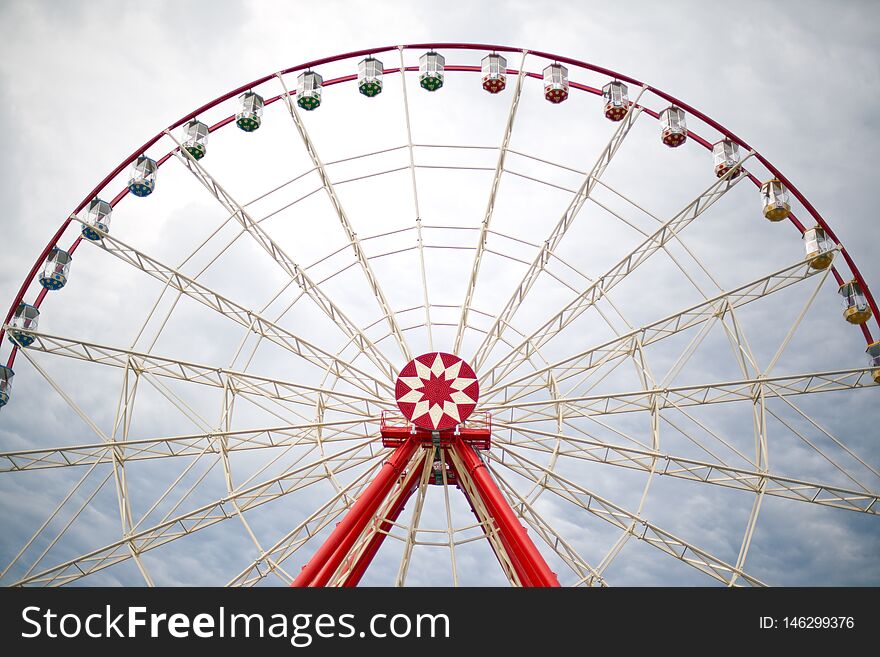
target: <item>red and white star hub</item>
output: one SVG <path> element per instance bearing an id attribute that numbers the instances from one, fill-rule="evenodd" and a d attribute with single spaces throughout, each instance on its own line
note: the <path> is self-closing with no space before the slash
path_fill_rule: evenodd
<path id="1" fill-rule="evenodd" d="M 441 352 L 432 352 L 413 359 L 402 369 L 396 383 L 395 391 L 397 404 L 404 416 L 416 426 L 425 429 L 436 431 L 452 429 L 463 422 L 471 415 L 479 399 L 479 385 L 473 369 L 458 356 Z"/>
<path id="2" fill-rule="evenodd" d="M 430 352 L 413 359 L 401 370 L 395 386 L 395 397 L 401 416 L 384 414 L 380 428 L 384 447 L 397 447 L 412 435 L 419 443 L 446 447 L 456 440 L 461 440 L 480 450 L 490 449 L 491 419 L 487 413 L 472 415 L 479 400 L 479 384 L 475 373 L 471 366 L 459 357 L 445 352 Z"/>
<path id="3" fill-rule="evenodd" d="M 491 423 L 489 414 L 476 414 L 483 419 L 471 419 L 479 400 L 479 384 L 473 368 L 457 356 L 443 352 L 430 352 L 414 358 L 400 371 L 395 388 L 395 400 L 402 415 L 383 414 L 380 430 L 384 447 L 393 449 L 377 475 L 361 493 L 327 539 L 304 567 L 291 585 L 297 587 L 356 586 L 415 490 L 421 486 L 433 483 L 462 489 L 480 525 L 496 528 L 500 542 L 492 544 L 501 566 L 510 570 L 511 580 L 522 586 L 556 587 L 560 583 L 535 546 L 499 488 L 478 450 L 490 449 Z M 422 474 L 427 468 L 433 477 L 425 480 Z"/>

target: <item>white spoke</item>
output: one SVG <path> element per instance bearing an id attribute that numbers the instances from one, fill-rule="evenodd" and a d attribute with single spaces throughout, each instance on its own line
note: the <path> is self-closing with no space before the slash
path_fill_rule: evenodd
<path id="1" fill-rule="evenodd" d="M 523 79 L 525 74 L 525 61 L 528 53 L 524 50 L 513 92 L 510 106 L 487 204 L 476 247 L 476 251 L 471 269 L 471 274 L 462 308 L 454 344 L 453 353 L 459 354 L 465 330 L 483 255 L 485 251 L 497 194 L 503 172 L 513 128 L 521 96 Z"/>
<path id="2" fill-rule="evenodd" d="M 338 404 L 328 406 L 334 410 L 366 416 L 374 416 L 376 408 L 370 411 L 368 406 L 390 407 L 390 403 L 377 398 L 265 377 L 192 362 L 157 356 L 109 346 L 30 331 L 25 334 L 35 338 L 34 343 L 26 348 L 31 351 L 38 351 L 120 368 L 131 368 L 139 372 L 220 388 L 225 388 L 225 378 L 229 378 L 233 383 L 237 392 L 314 407 L 319 403 L 319 396 L 338 400 Z"/>
<path id="3" fill-rule="evenodd" d="M 395 585 L 399 587 L 404 587 L 409 568 L 416 535 L 420 522 L 428 485 L 428 481 L 432 471 L 433 459 L 425 458 L 416 493 L 416 500 L 410 522 L 407 528 L 404 544 Z"/>
<path id="4" fill-rule="evenodd" d="M 293 555 L 314 536 L 348 510 L 382 465 L 377 463 L 358 476 L 349 484 L 335 493 L 332 498 L 318 508 L 270 548 L 258 556 L 254 561 L 227 584 L 227 586 L 252 586 L 262 579 L 273 573 L 279 577 L 284 584 L 291 584 L 295 578 L 286 573 L 281 567 L 282 563 Z"/>
<path id="5" fill-rule="evenodd" d="M 278 78 L 284 90 L 284 96 L 289 113 L 302 139 L 308 154 L 321 180 L 322 184 L 346 234 L 350 245 L 357 260 L 367 279 L 369 285 L 397 343 L 403 356 L 407 362 L 412 359 L 409 348 L 397 322 L 396 316 L 382 290 L 363 249 L 360 241 L 352 226 L 348 217 L 343 208 L 333 185 L 301 118 L 281 75 L 279 73 Z"/>
<path id="6" fill-rule="evenodd" d="M 225 508 L 234 501 L 242 512 L 262 505 L 323 480 L 329 476 L 322 470 L 325 464 L 337 464 L 334 472 L 340 472 L 366 463 L 379 456 L 371 451 L 376 439 L 372 438 L 366 441 L 286 472 L 256 485 L 241 489 L 216 501 L 134 533 L 127 537 L 20 580 L 15 584 L 63 585 L 129 559 L 131 555 L 125 548 L 132 543 L 135 553 L 140 554 L 233 517 L 237 512 Z M 366 448 L 371 449 L 366 456 L 359 454 Z"/>
<path id="7" fill-rule="evenodd" d="M 340 377 L 346 372 L 351 374 L 353 382 L 364 390 L 379 395 L 381 390 L 391 391 L 388 382 L 381 380 L 272 322 L 260 314 L 237 303 L 176 270 L 106 234 L 98 242 L 88 241 L 134 267 L 165 283 L 170 287 L 199 302 L 262 337 L 271 341 L 323 370 L 327 370 Z"/>
<path id="8" fill-rule="evenodd" d="M 402 476 L 397 482 L 375 513 L 367 526 L 347 554 L 343 561 L 325 585 L 339 587 L 346 586 L 352 570 L 365 553 L 372 541 L 382 535 L 389 537 L 397 521 L 390 518 L 396 506 L 407 499 L 411 492 L 407 485 L 414 483 L 406 476 Z M 407 473 L 421 472 L 424 468 L 424 463 L 431 460 L 429 450 L 420 449 L 406 465 L 404 469 Z"/>
<path id="9" fill-rule="evenodd" d="M 645 347 L 690 328 L 713 321 L 727 308 L 736 308 L 763 298 L 816 275 L 817 271 L 801 261 L 790 266 L 767 275 L 651 323 L 623 334 L 602 344 L 505 383 L 500 383 L 492 371 L 484 380 L 488 390 L 480 395 L 483 400 L 488 400 L 503 392 L 505 400 L 513 401 L 543 386 L 542 380 L 552 373 L 559 383 L 632 353 L 637 338 Z"/>
<path id="10" fill-rule="evenodd" d="M 597 517 L 625 531 L 631 535 L 728 585 L 735 575 L 752 586 L 764 586 L 763 582 L 692 544 L 664 530 L 653 523 L 642 518 L 576 484 L 547 468 L 500 445 L 505 455 L 512 457 L 513 463 L 509 460 L 501 461 L 498 456 L 490 453 L 490 458 L 495 462 L 528 479 Z"/>
<path id="11" fill-rule="evenodd" d="M 308 275 L 258 224 L 249 214 L 208 172 L 180 143 L 169 131 L 165 131 L 178 147 L 175 154 L 193 175 L 218 201 L 224 208 L 242 227 L 271 257 L 291 279 L 345 334 L 358 349 L 362 353 L 366 356 L 392 381 L 396 376 L 396 369 L 392 363 L 337 305 L 333 303 Z"/>
<path id="12" fill-rule="evenodd" d="M 369 424 L 378 424 L 380 417 L 371 418 L 305 424 L 246 430 L 216 431 L 186 435 L 130 440 L 110 440 L 103 442 L 4 452 L 0 452 L 0 472 L 13 472 L 76 466 L 88 466 L 113 463 L 115 451 L 120 462 L 182 457 L 198 457 L 205 453 L 218 454 L 217 439 L 226 438 L 228 452 L 272 449 L 307 444 L 317 444 L 316 429 L 323 429 L 321 440 L 324 444 L 359 439 L 369 432 Z"/>
<path id="13" fill-rule="evenodd" d="M 416 218 L 416 229 L 420 268 L 420 272 L 423 294 L 426 327 L 428 339 L 429 351 L 434 351 L 433 340 L 433 328 L 431 318 L 424 250 L 422 223 L 417 182 L 416 178 L 411 125 L 411 118 L 406 80 L 406 72 L 403 55 L 403 48 L 401 46 L 399 50 L 401 82 L 409 160 L 409 168 L 412 187 L 414 206 Z"/>
<path id="14" fill-rule="evenodd" d="M 778 475 L 764 470 L 752 470 L 734 467 L 722 462 L 710 462 L 664 453 L 658 450 L 636 448 L 612 444 L 588 438 L 581 438 L 562 433 L 548 432 L 517 425 L 498 422 L 498 427 L 512 431 L 522 436 L 524 440 L 503 441 L 503 445 L 509 448 L 524 449 L 648 472 L 653 471 L 655 460 L 660 463 L 655 472 L 659 476 L 666 476 L 805 502 L 871 514 L 880 514 L 880 494 L 865 489 L 855 490 Z M 569 448 L 557 446 L 559 441 L 564 442 Z"/>
<path id="15" fill-rule="evenodd" d="M 527 360 L 528 356 L 562 331 L 586 310 L 594 305 L 608 292 L 701 215 L 746 176 L 730 177 L 735 169 L 731 169 L 678 213 L 601 276 L 572 301 L 545 322 L 514 349 L 509 352 L 487 371 L 480 373 L 484 376 L 490 375 L 494 381 L 500 380 Z M 504 331 L 511 318 L 502 313 L 490 335 L 479 351 L 478 365 L 481 369 L 492 347 Z M 518 307 L 523 295 L 518 291 L 512 300 L 514 307 Z M 752 155 L 748 155 L 738 164 L 739 168 Z"/>
<path id="16" fill-rule="evenodd" d="M 450 450 L 449 454 L 459 477 L 461 487 L 467 498 L 485 536 L 491 546 L 508 581 L 515 587 L 522 587 L 523 585 L 501 538 L 496 522 L 479 494 L 467 468 L 463 464 L 454 450 Z"/>
<path id="17" fill-rule="evenodd" d="M 595 187 L 598 180 L 604 172 L 619 149 L 641 112 L 641 108 L 636 108 L 629 112 L 616 128 L 609 142 L 601 152 L 596 162 L 548 238 L 544 242 L 533 262 L 502 311 L 498 315 L 472 359 L 472 364 L 478 372 L 482 369 L 489 355 L 499 339 L 506 330 L 512 319 L 543 269 L 550 254 L 554 252 Z"/>
<path id="18" fill-rule="evenodd" d="M 640 411 L 652 411 L 652 405 L 657 398 L 663 400 L 658 404 L 659 409 L 737 401 L 756 402 L 756 387 L 763 388 L 763 394 L 769 398 L 876 386 L 871 376 L 872 367 L 850 369 L 798 374 L 696 385 L 654 389 L 599 395 L 585 396 L 484 406 L 483 410 L 494 412 L 499 410 L 524 409 L 523 414 L 514 416 L 516 422 L 554 420 L 560 415 L 565 418 L 583 417 Z"/>
<path id="19" fill-rule="evenodd" d="M 46 519 L 32 535 L 6 567 L 0 573 L 0 579 L 2 579 L 37 539 L 42 536 L 44 531 L 79 490 L 90 477 L 96 466 L 92 465 L 86 472 L 69 491 L 65 497 L 60 501 Z M 73 513 L 74 518 L 78 516 L 103 487 L 112 475 L 110 471 L 80 506 L 79 510 Z"/>
<path id="20" fill-rule="evenodd" d="M 605 579 L 578 554 L 574 549 L 535 509 L 500 473 L 498 469 L 490 466 L 493 477 L 497 480 L 508 498 L 514 511 L 537 532 L 542 539 L 579 578 L 578 583 L 583 583 L 592 586 L 607 586 Z"/>

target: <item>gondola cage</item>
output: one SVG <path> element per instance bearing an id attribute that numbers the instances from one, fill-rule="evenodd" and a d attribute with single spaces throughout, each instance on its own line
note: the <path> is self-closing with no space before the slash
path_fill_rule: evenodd
<path id="1" fill-rule="evenodd" d="M 713 155 L 715 175 L 719 178 L 723 177 L 730 170 L 736 167 L 736 170 L 731 174 L 731 178 L 738 176 L 741 171 L 737 166 L 739 159 L 739 145 L 729 139 L 725 139 L 713 144 Z"/>
<path id="2" fill-rule="evenodd" d="M 38 326 L 39 310 L 34 306 L 20 301 L 9 324 L 8 337 L 13 344 L 25 347 L 29 346 L 34 342 L 35 338 L 30 335 L 21 331 L 36 331 Z"/>
<path id="3" fill-rule="evenodd" d="M 312 71 L 307 71 L 302 73 L 298 76 L 297 89 L 297 105 L 301 108 L 307 111 L 311 111 L 319 107 L 321 103 L 323 80 L 321 75 Z"/>
<path id="4" fill-rule="evenodd" d="M 661 138 L 663 143 L 668 146 L 674 148 L 680 146 L 686 141 L 687 135 L 686 119 L 684 110 L 675 106 L 671 106 L 661 111 L 660 115 L 660 119 L 662 127 L 661 132 Z"/>
<path id="5" fill-rule="evenodd" d="M 381 93 L 383 86 L 384 67 L 381 61 L 372 57 L 368 57 L 358 63 L 358 89 L 361 94 L 368 97 L 374 97 Z"/>
<path id="6" fill-rule="evenodd" d="M 98 231 L 108 234 L 112 208 L 109 203 L 98 198 L 95 198 L 88 204 L 82 226 L 81 233 L 84 238 L 93 241 L 97 241 L 103 237 Z"/>
<path id="7" fill-rule="evenodd" d="M 0 365 L 0 409 L 7 404 L 10 398 L 12 390 L 12 382 L 14 375 L 14 373 L 12 369 L 6 366 Z"/>
<path id="8" fill-rule="evenodd" d="M 772 179 L 762 184 L 760 192 L 762 201 L 763 211 L 765 218 L 773 222 L 780 221 L 789 217 L 791 210 L 788 192 L 784 184 L 777 179 Z"/>
<path id="9" fill-rule="evenodd" d="M 252 132 L 258 129 L 261 124 L 261 120 L 264 104 L 264 99 L 259 95 L 251 91 L 239 95 L 240 109 L 236 116 L 236 125 L 242 130 L 246 132 Z"/>
<path id="10" fill-rule="evenodd" d="M 605 100 L 604 111 L 605 117 L 612 121 L 618 122 L 622 120 L 626 115 L 629 108 L 628 89 L 626 85 L 620 81 L 614 80 L 603 87 L 603 96 Z"/>
<path id="11" fill-rule="evenodd" d="M 182 143 L 187 152 L 196 160 L 202 159 L 206 153 L 209 134 L 209 130 L 207 125 L 195 119 L 192 119 L 184 125 L 184 138 Z"/>
<path id="12" fill-rule="evenodd" d="M 428 481 L 429 484 L 438 485 L 443 485 L 444 481 L 444 469 L 445 473 L 446 484 L 453 485 L 458 483 L 457 475 L 449 462 L 444 463 L 440 458 L 435 456 L 432 466 L 431 475 Z"/>
<path id="13" fill-rule="evenodd" d="M 557 104 L 562 102 L 568 98 L 569 90 L 568 71 L 566 67 L 558 63 L 554 63 L 546 67 L 543 72 L 544 93 L 546 100 L 552 103 Z"/>
<path id="14" fill-rule="evenodd" d="M 57 290 L 63 288 L 68 279 L 70 266 L 72 257 L 66 252 L 54 246 L 47 256 L 45 263 L 39 275 L 39 282 L 46 290 Z"/>
<path id="15" fill-rule="evenodd" d="M 843 300 L 844 308 L 843 316 L 849 322 L 853 324 L 864 324 L 873 315 L 861 285 L 858 280 L 853 280 L 840 286 L 839 292 Z"/>
<path id="16" fill-rule="evenodd" d="M 868 346 L 866 352 L 869 360 L 869 364 L 872 368 L 871 374 L 874 382 L 880 384 L 880 342 L 874 342 Z"/>
<path id="17" fill-rule="evenodd" d="M 434 51 L 429 51 L 421 56 L 419 62 L 419 82 L 421 87 L 429 91 L 435 91 L 442 87 L 444 82 L 445 57 Z"/>
<path id="18" fill-rule="evenodd" d="M 132 164 L 128 183 L 128 188 L 131 193 L 139 197 L 146 197 L 154 191 L 158 166 L 156 161 L 144 155 L 140 155 Z"/>
<path id="19" fill-rule="evenodd" d="M 507 62 L 504 57 L 496 53 L 492 53 L 483 58 L 481 63 L 482 75 L 482 85 L 483 89 L 492 94 L 496 94 L 504 90 L 506 86 L 506 74 Z"/>
<path id="20" fill-rule="evenodd" d="M 834 254 L 834 243 L 827 235 L 823 227 L 818 225 L 805 231 L 803 235 L 806 257 L 811 268 L 817 270 L 822 270 L 827 268 L 831 264 Z"/>

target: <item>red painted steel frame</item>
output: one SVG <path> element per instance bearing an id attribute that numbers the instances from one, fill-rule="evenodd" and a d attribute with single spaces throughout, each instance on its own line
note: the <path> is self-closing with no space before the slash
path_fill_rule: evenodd
<path id="1" fill-rule="evenodd" d="M 342 520 L 303 569 L 291 585 L 295 587 L 320 587 L 325 585 L 341 563 L 378 509 L 409 462 L 417 446 L 415 440 L 408 440 L 393 452 L 374 479 L 358 498 Z"/>
<path id="2" fill-rule="evenodd" d="M 472 447 L 458 441 L 453 444 L 452 449 L 462 462 L 472 479 L 479 495 L 496 524 L 505 542 L 505 549 L 515 557 L 526 576 L 527 582 L 523 582 L 524 586 L 549 587 L 560 587 L 558 579 L 541 555 L 493 480 L 486 467 Z"/>
<path id="3" fill-rule="evenodd" d="M 343 587 L 356 587 L 364 573 L 381 546 L 388 532 L 403 510 L 414 491 L 419 481 L 422 472 L 420 468 L 410 468 L 407 478 L 401 488 L 400 493 L 386 516 L 385 520 L 380 524 L 368 545 L 355 562 L 344 582 Z"/>
<path id="4" fill-rule="evenodd" d="M 375 478 L 363 492 L 343 519 L 303 568 L 291 587 L 324 587 L 338 569 L 365 530 L 403 471 L 413 460 L 413 454 L 419 446 L 416 438 L 410 438 L 407 442 L 396 449 Z M 558 580 L 518 520 L 473 447 L 460 440 L 455 440 L 451 446 L 471 477 L 478 495 L 498 529 L 500 540 L 523 587 L 560 587 Z M 388 514 L 352 567 L 343 584 L 346 588 L 356 586 L 384 541 L 387 532 L 399 516 L 416 487 L 420 473 L 420 468 L 411 468 Z M 472 499 L 465 493 L 472 510 L 476 514 Z"/>
<path id="5" fill-rule="evenodd" d="M 505 536 L 499 532 L 498 537 L 511 564 L 519 579 L 521 586 L 526 587 L 535 586 L 530 580 L 528 573 L 520 563 Z M 477 512 L 472 499 L 464 487 L 460 487 L 467 501 L 472 512 L 479 522 L 483 520 Z M 501 557 L 495 550 L 493 545 L 493 549 L 500 564 L 503 568 Z M 484 534 L 488 536 L 488 530 L 484 525 L 483 530 Z"/>
<path id="6" fill-rule="evenodd" d="M 624 74 L 583 61 L 546 52 L 499 45 L 468 43 L 417 43 L 400 46 L 388 46 L 360 50 L 315 60 L 266 75 L 223 94 L 186 115 L 168 127 L 169 132 L 202 113 L 237 95 L 267 82 L 279 75 L 287 74 L 339 61 L 401 49 L 441 49 L 527 53 L 534 56 L 563 63 L 636 85 L 683 109 L 747 150 L 753 150 L 746 142 L 717 122 L 688 104 L 663 91 Z M 782 181 L 793 195 L 834 242 L 841 246 L 841 254 L 855 279 L 860 282 L 873 313 L 873 320 L 880 325 L 880 311 L 867 283 L 847 251 L 840 243 L 834 232 L 807 198 L 768 160 L 755 150 L 755 156 L 773 176 Z M 48 242 L 27 275 L 8 310 L 4 323 L 8 324 L 15 310 L 24 297 L 49 251 L 58 243 L 73 219 L 68 216 Z M 157 143 L 165 133 L 165 129 L 147 141 L 114 169 L 84 198 L 71 214 L 77 214 L 135 159 Z M 705 148 L 711 149 L 711 142 L 688 129 L 688 137 Z M 446 70 L 481 72 L 480 66 L 447 66 Z M 325 86 L 356 80 L 354 74 L 323 82 Z M 602 95 L 599 89 L 572 82 L 572 88 Z M 860 326 L 867 344 L 874 341 L 867 323 Z M 211 132 L 234 121 L 233 115 L 210 127 Z M 789 218 L 802 234 L 806 228 L 793 213 Z M 48 291 L 41 289 L 33 305 L 39 308 Z M 113 207 L 129 192 L 125 188 L 110 202 Z M 6 366 L 13 367 L 17 347 L 12 348 Z M 838 284 L 844 283 L 844 278 L 832 265 L 832 272 Z M 68 251 L 72 254 L 81 241 L 81 237 L 77 237 Z M 756 186 L 760 186 L 761 180 L 749 173 L 749 178 Z M 172 156 L 172 151 L 158 160 L 160 166 Z M 643 107 L 646 113 L 659 119 L 657 112 Z M 280 95 L 266 100 L 266 105 L 279 100 Z M 385 69 L 386 74 L 398 72 L 399 68 Z M 528 73 L 528 77 L 541 78 L 539 73 Z M 0 326 L 0 341 L 5 333 Z M 507 73 L 516 74 L 516 70 L 508 69 Z M 418 67 L 406 67 L 408 72 Z"/>

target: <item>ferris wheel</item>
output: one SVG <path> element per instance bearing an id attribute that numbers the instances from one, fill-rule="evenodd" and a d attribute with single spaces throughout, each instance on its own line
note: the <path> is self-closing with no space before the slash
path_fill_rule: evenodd
<path id="1" fill-rule="evenodd" d="M 258 78 L 205 104 L 150 139 L 101 180 L 59 227 L 22 281 L 0 332 L 10 353 L 0 372 L 0 426 L 37 390 L 55 429 L 1 449 L 3 495 L 15 496 L 4 532 L 21 539 L 0 565 L 0 581 L 12 585 L 213 583 L 235 585 L 480 584 L 605 586 L 629 580 L 632 570 L 656 574 L 660 583 L 777 584 L 749 568 L 762 540 L 762 510 L 795 519 L 806 513 L 877 515 L 878 453 L 827 409 L 875 405 L 880 368 L 876 302 L 844 245 L 796 186 L 743 139 L 681 100 L 624 74 L 560 55 L 503 46 L 445 43 L 383 47 L 319 59 Z M 839 293 L 844 313 L 827 302 Z M 838 335 L 847 353 L 829 347 Z M 859 331 L 867 347 L 851 347 Z"/>

